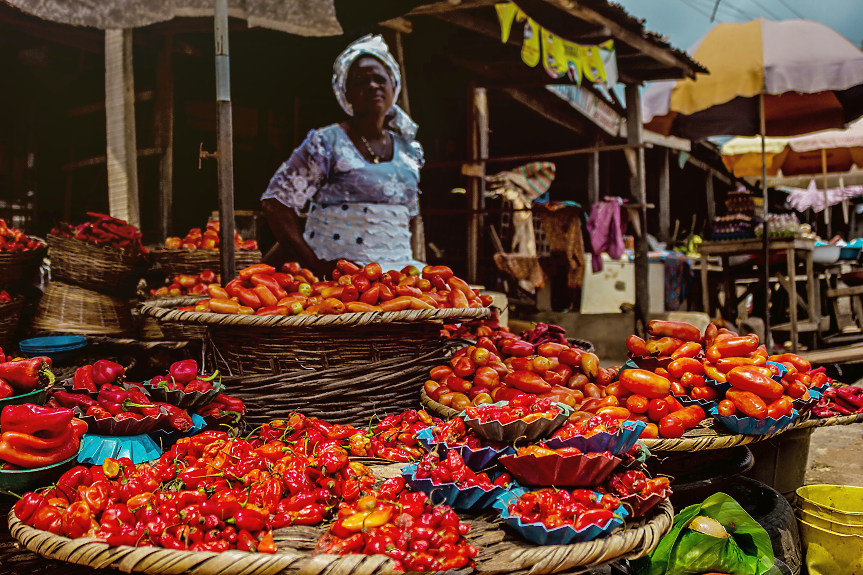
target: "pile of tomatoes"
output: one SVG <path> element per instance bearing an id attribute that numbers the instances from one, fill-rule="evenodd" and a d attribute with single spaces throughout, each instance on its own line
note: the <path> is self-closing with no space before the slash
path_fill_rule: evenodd
<path id="1" fill-rule="evenodd" d="M 320 281 L 297 263 L 285 263 L 281 272 L 265 264 L 255 264 L 240 271 L 239 276 L 224 286 L 210 285 L 207 290 L 210 297 L 179 310 L 233 314 L 262 315 L 296 315 L 337 314 L 359 312 L 382 312 L 450 308 L 477 308 L 491 304 L 491 296 L 480 296 L 446 266 L 426 266 L 421 272 L 415 266 L 408 266 L 399 271 L 384 272 L 379 264 L 373 262 L 361 268 L 345 260 L 339 260 L 330 281 Z"/>
<path id="2" fill-rule="evenodd" d="M 183 274 L 175 276 L 171 279 L 169 284 L 155 289 L 150 289 L 149 293 L 150 297 L 177 297 L 187 295 L 200 295 L 207 294 L 207 289 L 210 284 L 220 284 L 220 276 L 211 270 L 205 270 L 198 274 Z"/>
<path id="3" fill-rule="evenodd" d="M 212 220 L 207 223 L 203 233 L 200 228 L 192 228 L 184 238 L 176 237 L 168 237 L 165 242 L 165 249 L 193 249 L 218 250 L 220 245 L 219 230 L 219 220 Z M 257 250 L 258 246 L 256 240 L 245 240 L 235 231 L 234 238 L 235 250 L 251 251 Z"/>

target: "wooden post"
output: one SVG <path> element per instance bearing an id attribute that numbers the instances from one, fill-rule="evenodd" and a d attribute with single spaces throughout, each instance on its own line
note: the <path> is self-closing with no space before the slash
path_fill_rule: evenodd
<path id="1" fill-rule="evenodd" d="M 396 56 L 401 72 L 401 85 L 400 100 L 399 104 L 404 111 L 410 116 L 410 108 L 407 83 L 403 44 L 402 32 L 396 30 L 395 35 Z"/>
<path id="2" fill-rule="evenodd" d="M 640 223 L 641 234 L 636 234 L 634 241 L 635 303 L 635 333 L 641 337 L 645 337 L 647 324 L 649 317 L 649 271 L 647 233 L 645 165 L 644 147 L 640 147 L 643 142 L 643 128 L 639 87 L 635 84 L 625 84 L 625 91 L 627 118 L 627 143 L 631 146 L 639 146 L 636 150 L 635 174 L 631 181 L 631 192 L 633 201 L 641 206 L 637 212 Z"/>
<path id="3" fill-rule="evenodd" d="M 225 285 L 236 276 L 234 236 L 235 231 L 233 172 L 232 109 L 230 87 L 230 72 L 228 34 L 228 19 L 227 0 L 214 0 L 214 26 L 216 77 L 216 96 L 218 120 L 217 127 L 218 179 L 220 230 L 221 280 Z"/>
<path id="4" fill-rule="evenodd" d="M 154 119 L 155 128 L 156 146 L 162 149 L 159 165 L 159 210 L 158 229 L 159 239 L 163 240 L 172 234 L 173 170 L 173 134 L 174 112 L 174 79 L 171 64 L 173 37 L 172 33 L 165 36 L 165 43 L 158 56 L 156 75 L 156 97 Z"/>
<path id="5" fill-rule="evenodd" d="M 707 204 L 707 208 L 708 220 L 711 225 L 716 220 L 716 207 L 713 182 L 713 175 L 712 171 L 708 170 L 705 173 L 705 196 Z"/>
<path id="6" fill-rule="evenodd" d="M 589 204 L 592 205 L 599 202 L 600 193 L 599 189 L 600 187 L 599 168 L 600 170 L 599 152 L 597 151 L 588 156 L 588 196 Z"/>
<path id="7" fill-rule="evenodd" d="M 485 89 L 476 87 L 475 82 L 470 82 L 468 93 L 468 108 L 469 156 L 472 163 L 480 166 L 480 175 L 470 175 L 468 190 L 468 208 L 472 212 L 468 215 L 467 236 L 467 274 L 469 283 L 478 283 L 478 265 L 480 254 L 482 219 L 479 211 L 482 205 L 482 193 L 484 185 L 484 176 L 485 164 L 479 160 L 488 156 L 488 119 L 487 96 Z"/>
<path id="8" fill-rule="evenodd" d="M 668 148 L 661 148 L 662 159 L 660 164 L 659 185 L 659 199 L 658 203 L 659 215 L 659 239 L 662 243 L 671 241 L 670 226 L 670 181 L 669 158 L 670 153 Z"/>
<path id="9" fill-rule="evenodd" d="M 134 80 L 132 56 L 132 29 L 113 29 L 105 31 L 105 69 L 107 164 L 108 170 L 109 210 L 112 216 L 125 220 L 134 226 L 140 226 L 140 211 L 138 197 L 137 162 L 134 105 Z"/>

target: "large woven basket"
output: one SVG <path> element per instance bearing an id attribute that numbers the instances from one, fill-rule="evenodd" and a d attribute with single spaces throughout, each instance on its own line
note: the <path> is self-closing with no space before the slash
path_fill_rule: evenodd
<path id="1" fill-rule="evenodd" d="M 133 287 L 139 271 L 139 266 L 145 259 L 141 256 L 131 256 L 118 249 L 98 246 L 82 241 L 50 234 L 47 238 L 52 279 L 107 293 L 116 293 L 130 291 Z"/>
<path id="2" fill-rule="evenodd" d="M 363 428 L 368 426 L 372 418 L 416 407 L 416 398 L 431 368 L 443 362 L 460 346 L 451 343 L 414 359 L 395 358 L 374 362 L 334 367 L 320 371 L 294 371 L 281 374 L 223 378 L 227 393 L 243 400 L 247 407 L 246 420 L 255 427 L 274 419 L 287 419 L 293 411 L 299 411 L 308 416 L 316 416 L 333 423 L 350 424 Z"/>
<path id="3" fill-rule="evenodd" d="M 7 348 L 13 341 L 19 322 L 22 310 L 26 301 L 23 296 L 17 296 L 10 301 L 5 303 L 0 303 L 0 347 Z"/>
<path id="4" fill-rule="evenodd" d="M 47 558 L 100 569 L 117 569 L 154 575 L 276 575 L 389 575 L 393 573 L 393 562 L 385 555 L 313 555 L 315 543 L 329 525 L 310 527 L 293 526 L 277 530 L 273 534 L 280 551 L 272 555 L 234 551 L 215 553 L 172 550 L 156 547 L 113 547 L 93 538 L 70 539 L 26 526 L 10 510 L 8 517 L 10 533 L 24 548 Z M 481 551 L 476 560 L 475 574 L 541 575 L 585 573 L 616 561 L 643 557 L 655 549 L 662 537 L 670 531 L 674 513 L 671 503 L 666 500 L 647 518 L 627 522 L 626 528 L 620 528 L 610 535 L 585 543 L 566 545 L 538 546 L 523 540 L 504 527 L 497 513 L 474 514 L 459 512 L 472 528 L 466 539 Z M 383 469 L 372 467 L 378 478 L 398 476 L 400 464 Z M 50 572 L 78 573 L 59 563 L 41 564 Z M 13 557 L 17 564 L 26 557 Z M 471 573 L 470 568 L 456 573 Z"/>
<path id="5" fill-rule="evenodd" d="M 179 341 L 202 340 L 206 338 L 207 327 L 187 323 L 158 321 L 158 325 L 161 331 L 164 340 L 171 341 Z"/>
<path id="6" fill-rule="evenodd" d="M 122 299 L 58 281 L 51 281 L 48 285 L 39 303 L 31 329 L 38 331 L 80 334 L 99 334 L 109 335 L 129 333 L 133 330 L 128 304 Z"/>
<path id="7" fill-rule="evenodd" d="M 220 250 L 193 249 L 175 249 L 157 248 L 151 252 L 154 258 L 161 266 L 168 277 L 172 277 L 181 274 L 197 274 L 204 270 L 218 271 L 220 267 Z M 256 263 L 260 263 L 262 258 L 261 252 L 256 250 L 250 251 L 236 250 L 235 255 L 235 262 L 237 271 Z"/>
<path id="8" fill-rule="evenodd" d="M 222 315 L 213 313 L 183 312 L 171 308 L 194 304 L 195 298 L 178 298 L 152 301 L 141 305 L 140 312 L 165 322 L 176 322 L 207 326 L 208 336 L 219 368 L 233 376 L 260 374 L 277 375 L 284 372 L 302 370 L 320 370 L 351 364 L 366 364 L 396 358 L 408 361 L 441 349 L 444 343 L 439 336 L 442 323 L 464 319 L 488 317 L 488 308 L 471 309 L 411 310 L 396 312 L 351 313 L 338 315 L 271 316 Z"/>
<path id="9" fill-rule="evenodd" d="M 43 243 L 41 247 L 31 250 L 20 252 L 0 252 L 0 287 L 4 287 L 22 282 L 32 283 L 37 276 L 40 264 L 47 251 L 44 240 L 34 237 L 30 237 Z"/>

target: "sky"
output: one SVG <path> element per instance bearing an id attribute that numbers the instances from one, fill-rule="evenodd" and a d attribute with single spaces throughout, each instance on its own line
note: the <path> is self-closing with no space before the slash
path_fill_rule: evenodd
<path id="1" fill-rule="evenodd" d="M 715 21 L 711 24 L 710 17 L 716 0 L 613 0 L 622 5 L 631 15 L 645 20 L 646 29 L 666 35 L 673 46 L 686 50 L 708 32 L 714 24 L 722 22 L 743 22 L 761 17 L 777 20 L 802 18 L 818 21 L 834 29 L 860 49 L 863 38 L 863 1 L 859 0 L 720 0 Z"/>

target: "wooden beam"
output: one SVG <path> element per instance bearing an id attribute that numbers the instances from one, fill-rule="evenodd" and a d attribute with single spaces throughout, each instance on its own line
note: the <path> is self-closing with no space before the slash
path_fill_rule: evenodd
<path id="1" fill-rule="evenodd" d="M 402 17 L 398 17 L 385 21 L 378 24 L 379 26 L 388 28 L 397 31 L 395 32 L 410 34 L 413 30 L 411 21 Z"/>
<path id="2" fill-rule="evenodd" d="M 694 78 L 696 73 L 689 64 L 682 60 L 668 49 L 657 46 L 639 34 L 624 27 L 612 19 L 581 3 L 577 3 L 572 0 L 546 0 L 544 1 L 577 18 L 609 29 L 613 38 L 629 45 L 670 67 L 684 69 L 687 76 Z"/>
<path id="3" fill-rule="evenodd" d="M 97 103 L 88 104 L 70 109 L 66 116 L 71 117 L 75 117 L 103 111 L 105 110 L 105 101 L 95 102 Z M 155 90 L 144 90 L 135 93 L 135 104 L 151 101 L 157 96 Z"/>
<path id="4" fill-rule="evenodd" d="M 539 114 L 549 120 L 567 128 L 578 134 L 586 135 L 587 131 L 583 122 L 578 121 L 574 116 L 563 113 L 558 109 L 550 105 L 543 99 L 531 93 L 521 89 L 515 88 L 503 88 L 502 91 L 510 97 L 526 106 Z"/>
<path id="5" fill-rule="evenodd" d="M 626 144 L 609 145 L 550 152 L 539 152 L 508 156 L 481 158 L 478 159 L 486 164 L 498 164 L 529 161 L 536 161 L 577 155 L 622 151 L 632 149 L 632 147 Z M 424 165 L 424 168 L 441 168 L 462 166 L 471 164 L 470 160 L 449 160 L 451 161 L 430 162 Z M 651 148 L 650 144 L 646 144 L 642 147 Z"/>
<path id="6" fill-rule="evenodd" d="M 436 14 L 488 6 L 492 6 L 500 2 L 500 0 L 448 0 L 416 7 L 408 13 L 408 16 Z"/>
<path id="7" fill-rule="evenodd" d="M 727 184 L 732 186 L 737 185 L 736 182 L 725 174 L 702 161 L 690 155 L 687 159 L 687 162 L 700 169 L 707 171 L 712 172 L 715 177 Z"/>
<path id="8" fill-rule="evenodd" d="M 663 242 L 669 242 L 671 238 L 670 231 L 670 179 L 669 160 L 670 152 L 666 147 L 660 150 L 661 157 L 659 179 L 659 240 Z"/>
<path id="9" fill-rule="evenodd" d="M 462 12 L 444 12 L 432 14 L 435 18 L 476 33 L 480 35 L 501 42 L 500 27 L 494 23 L 484 19 Z M 520 47 L 520 42 L 511 36 L 506 43 L 509 45 Z"/>
<path id="10" fill-rule="evenodd" d="M 641 208 L 636 212 L 641 232 L 634 237 L 635 307 L 634 312 L 635 320 L 634 333 L 642 337 L 646 336 L 647 324 L 649 313 L 649 284 L 648 279 L 649 273 L 646 206 L 645 157 L 644 148 L 638 147 L 635 151 L 637 155 L 634 177 L 630 180 L 632 198 Z M 625 90 L 627 117 L 627 143 L 631 146 L 641 146 L 643 142 L 643 128 L 640 93 L 638 85 L 626 84 Z"/>

